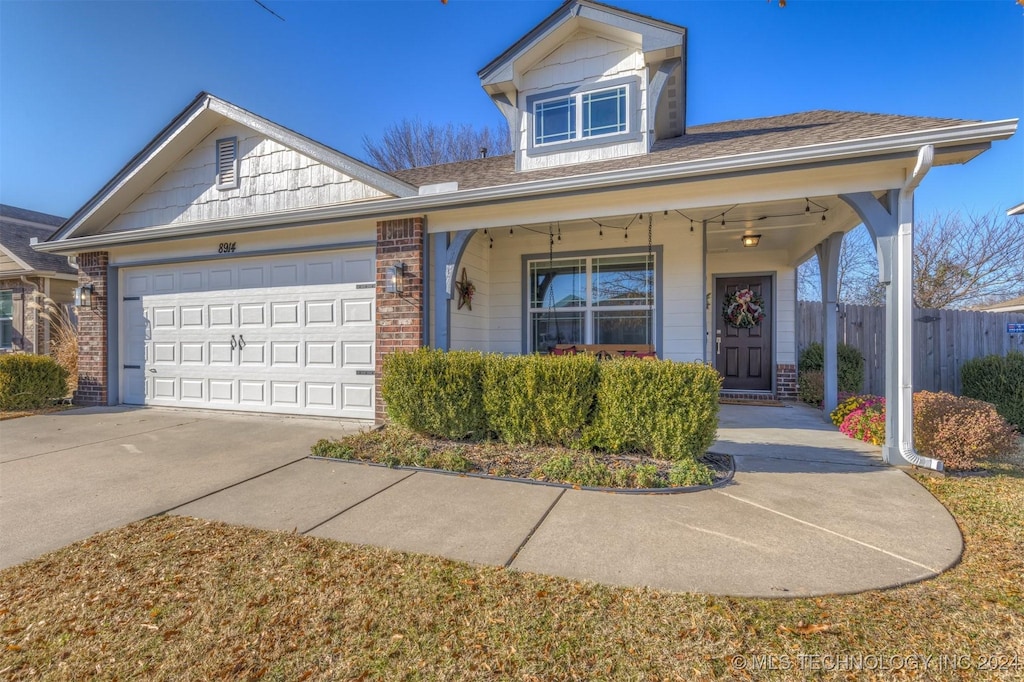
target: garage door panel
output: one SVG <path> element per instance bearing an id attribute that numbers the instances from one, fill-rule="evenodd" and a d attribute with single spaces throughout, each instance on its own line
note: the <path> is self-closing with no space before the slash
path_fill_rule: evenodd
<path id="1" fill-rule="evenodd" d="M 250 367 L 266 367 L 266 346 L 265 342 L 260 342 L 246 341 L 244 348 L 241 349 L 239 363 L 241 366 Z"/>
<path id="2" fill-rule="evenodd" d="M 373 344 L 370 342 L 356 342 L 343 342 L 342 346 L 343 368 L 350 369 L 361 369 L 372 368 L 374 364 L 374 359 Z"/>
<path id="3" fill-rule="evenodd" d="M 239 306 L 239 322 L 241 327 L 266 327 L 266 307 L 264 303 L 241 303 Z"/>
<path id="4" fill-rule="evenodd" d="M 204 402 L 206 393 L 205 388 L 205 380 L 198 378 L 182 378 L 180 381 L 180 395 L 182 400 L 189 401 L 195 401 Z"/>
<path id="5" fill-rule="evenodd" d="M 372 324 L 373 318 L 373 300 L 348 300 L 343 302 L 343 312 L 342 325 L 365 325 Z"/>
<path id="6" fill-rule="evenodd" d="M 235 325 L 234 304 L 212 304 L 208 306 L 209 327 L 212 329 L 219 328 L 233 328 Z"/>
<path id="7" fill-rule="evenodd" d="M 137 369 L 122 369 L 122 397 L 126 402 L 372 418 L 374 402 L 374 259 L 372 250 L 296 255 L 226 263 L 173 265 L 123 270 L 122 358 L 125 365 L 137 365 Z"/>

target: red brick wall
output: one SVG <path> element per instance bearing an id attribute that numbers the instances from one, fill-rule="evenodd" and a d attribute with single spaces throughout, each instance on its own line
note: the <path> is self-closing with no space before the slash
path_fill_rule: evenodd
<path id="1" fill-rule="evenodd" d="M 78 388 L 75 392 L 74 403 L 81 405 L 106 405 L 108 400 L 107 350 L 108 336 L 107 305 L 107 276 L 108 252 L 78 253 L 79 273 L 79 286 L 90 284 L 94 287 L 92 309 L 79 309 L 79 333 Z"/>
<path id="2" fill-rule="evenodd" d="M 422 217 L 377 222 L 376 270 L 376 349 L 375 416 L 377 424 L 385 422 L 386 416 L 381 389 L 381 373 L 384 356 L 394 352 L 415 350 L 423 345 L 423 330 L 425 221 Z M 401 293 L 385 294 L 385 280 L 387 268 L 401 261 L 406 266 Z"/>
<path id="3" fill-rule="evenodd" d="M 797 371 L 796 365 L 788 364 L 778 364 L 776 370 L 776 397 L 780 399 L 794 399 L 798 398 Z"/>

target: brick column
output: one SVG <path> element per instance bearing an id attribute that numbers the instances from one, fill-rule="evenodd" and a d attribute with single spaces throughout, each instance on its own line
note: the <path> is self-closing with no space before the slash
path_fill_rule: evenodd
<path id="1" fill-rule="evenodd" d="M 382 367 L 384 356 L 397 351 L 412 351 L 422 346 L 423 334 L 425 218 L 418 218 L 381 221 L 377 222 L 376 269 L 375 408 L 375 421 L 379 424 L 387 420 L 381 389 Z M 399 262 L 404 263 L 405 270 L 400 293 L 385 293 L 385 280 L 387 268 Z"/>
<path id="2" fill-rule="evenodd" d="M 797 371 L 796 365 L 788 364 L 778 364 L 776 368 L 776 397 L 779 399 L 796 399 L 798 396 Z"/>
<path id="3" fill-rule="evenodd" d="M 74 395 L 74 403 L 78 405 L 106 405 L 108 401 L 107 345 L 108 341 L 107 296 L 107 276 L 108 252 L 91 252 L 77 254 L 79 269 L 79 286 L 93 285 L 92 309 L 79 309 L 78 336 L 79 355 L 78 364 L 78 387 Z"/>

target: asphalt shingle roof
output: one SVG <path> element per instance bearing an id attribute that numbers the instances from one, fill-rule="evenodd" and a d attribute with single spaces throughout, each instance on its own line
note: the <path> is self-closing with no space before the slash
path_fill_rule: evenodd
<path id="1" fill-rule="evenodd" d="M 77 270 L 69 265 L 66 256 L 36 252 L 30 245 L 31 238 L 36 237 L 39 242 L 45 241 L 65 220 L 61 217 L 6 205 L 0 203 L 0 244 L 18 258 L 26 263 L 34 270 L 67 274 L 76 274 Z M 38 223 L 35 225 L 28 225 L 19 221 Z"/>
<path id="2" fill-rule="evenodd" d="M 416 186 L 456 181 L 460 190 L 496 186 L 594 173 L 793 148 L 926 130 L 970 123 L 966 120 L 824 110 L 785 115 L 690 126 L 684 136 L 656 141 L 649 154 L 594 162 L 519 172 L 515 171 L 513 154 L 392 172 L 394 177 Z"/>

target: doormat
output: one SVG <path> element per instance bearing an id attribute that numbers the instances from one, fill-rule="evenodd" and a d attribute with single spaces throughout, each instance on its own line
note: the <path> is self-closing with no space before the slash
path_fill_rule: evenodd
<path id="1" fill-rule="evenodd" d="M 719 403 L 723 405 L 767 406 L 772 407 L 785 407 L 787 404 L 775 399 L 750 399 L 738 398 L 720 397 Z"/>

